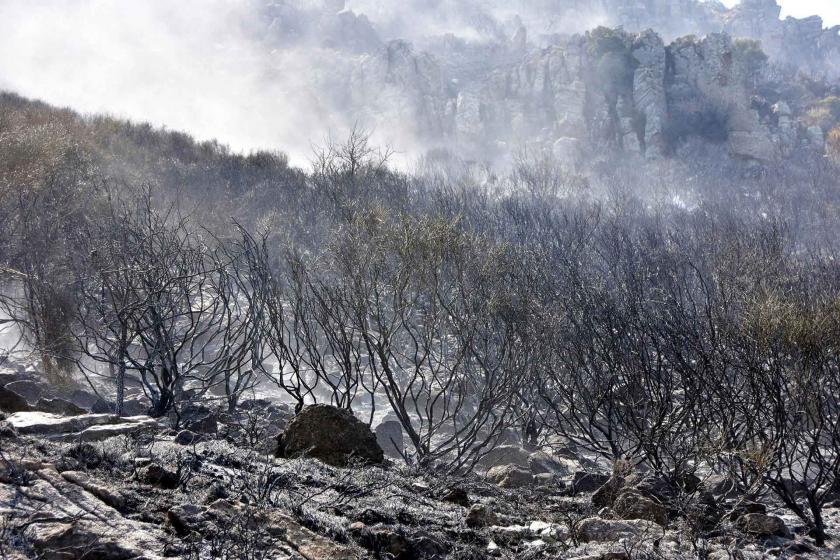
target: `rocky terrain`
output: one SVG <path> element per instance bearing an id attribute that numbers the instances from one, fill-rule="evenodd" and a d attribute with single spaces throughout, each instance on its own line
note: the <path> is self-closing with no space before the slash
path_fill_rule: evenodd
<path id="1" fill-rule="evenodd" d="M 30 402 L 25 395 L 51 391 L 35 377 L 11 374 L 3 376 L 0 401 L 4 419 L 0 428 L 0 558 L 78 559 L 259 558 L 320 560 L 368 558 L 424 559 L 535 558 L 603 559 L 678 558 L 830 558 L 833 548 L 817 549 L 782 505 L 764 495 L 751 493 L 727 477 L 712 474 L 675 480 L 653 477 L 620 462 L 607 472 L 568 445 L 529 450 L 513 439 L 484 456 L 470 475 L 456 476 L 408 467 L 394 451 L 382 452 L 396 442 L 393 429 L 372 431 L 348 412 L 323 405 L 305 408 L 296 418 L 288 408 L 266 401 L 244 401 L 236 411 L 224 412 L 197 405 L 179 418 L 117 417 L 84 409 L 97 400 L 81 388 L 65 396 L 63 415 L 54 411 L 58 397 Z M 831 534 L 840 529 L 840 492 L 835 504 L 825 510 Z"/>
<path id="2" fill-rule="evenodd" d="M 840 243 L 840 28 L 826 29 L 819 18 L 782 20 L 775 0 L 745 0 L 734 8 L 699 0 L 515 0 L 509 4 L 475 0 L 408 0 L 400 5 L 369 0 L 247 0 L 246 42 L 214 44 L 218 59 L 256 73 L 270 100 L 241 95 L 263 126 L 293 112 L 313 145 L 310 169 L 296 168 L 282 152 L 237 153 L 221 143 L 106 115 L 85 115 L 0 91 L 0 559 L 399 559 L 739 560 L 840 558 Z M 415 159 L 413 168 L 394 164 L 387 138 Z M 321 126 L 348 136 L 314 143 Z"/>
<path id="3" fill-rule="evenodd" d="M 822 153 L 826 137 L 835 124 L 812 118 L 823 100 L 838 95 L 840 28 L 825 29 L 820 17 L 779 19 L 781 9 L 774 0 L 747 0 L 728 10 L 718 3 L 693 0 L 637 2 L 614 0 L 581 3 L 571 0 L 560 2 L 537 2 L 513 6 L 508 14 L 480 3 L 455 6 L 443 1 L 436 11 L 441 28 L 454 31 L 437 35 L 412 35 L 408 26 L 397 25 L 413 12 L 377 18 L 376 9 L 363 3 L 354 10 L 339 1 L 304 9 L 287 2 L 263 9 L 268 45 L 288 45 L 302 37 L 317 37 L 319 49 L 313 68 L 313 91 L 323 104 L 370 128 L 389 131 L 396 148 L 414 153 L 443 148 L 475 161 L 504 160 L 522 149 L 551 149 L 565 163 L 580 163 L 581 156 L 601 152 L 660 158 L 674 155 L 686 140 L 695 139 L 725 144 L 734 159 L 763 163 L 785 160 L 800 150 Z M 477 33 L 480 38 L 459 36 L 459 26 Z M 409 37 L 390 37 L 401 31 Z"/>

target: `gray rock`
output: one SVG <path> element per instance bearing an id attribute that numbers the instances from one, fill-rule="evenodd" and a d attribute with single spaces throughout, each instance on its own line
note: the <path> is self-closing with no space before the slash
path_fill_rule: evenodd
<path id="1" fill-rule="evenodd" d="M 108 414 L 88 414 L 76 416 L 63 416 L 51 413 L 41 412 L 18 412 L 8 417 L 7 422 L 23 435 L 39 435 L 50 439 L 62 441 L 93 441 L 143 430 L 160 428 L 156 421 L 147 417 L 130 417 L 122 418 Z"/>
<path id="2" fill-rule="evenodd" d="M 725 475 L 710 475 L 701 484 L 702 488 L 710 493 L 714 496 L 720 498 L 734 499 L 743 494 L 744 490 L 737 481 L 732 478 Z"/>
<path id="3" fill-rule="evenodd" d="M 186 536 L 192 531 L 200 528 L 206 520 L 207 516 L 207 508 L 194 504 L 184 504 L 174 507 L 167 511 L 167 521 L 179 536 Z"/>
<path id="4" fill-rule="evenodd" d="M 543 474 L 564 475 L 568 474 L 568 467 L 558 459 L 542 451 L 538 451 L 531 454 L 528 459 L 528 467 L 533 474 Z"/>
<path id="5" fill-rule="evenodd" d="M 116 509 L 122 509 L 125 505 L 125 498 L 117 491 L 103 483 L 94 479 L 86 473 L 75 471 L 64 471 L 60 474 L 64 479 L 83 488 L 95 496 L 108 505 Z"/>
<path id="6" fill-rule="evenodd" d="M 25 492 L 11 484 L 0 483 L 0 517 L 7 519 L 14 525 L 25 527 L 21 536 L 29 543 L 40 558 L 59 560 L 79 560 L 84 558 L 160 560 L 167 537 L 159 527 L 125 518 L 104 500 L 87 489 L 102 486 L 80 473 L 72 473 L 65 477 L 50 466 L 33 464 L 29 468 L 30 481 Z"/>
<path id="7" fill-rule="evenodd" d="M 99 399 L 99 397 L 89 392 L 77 388 L 66 396 L 69 401 L 79 407 L 90 411 L 94 405 Z"/>

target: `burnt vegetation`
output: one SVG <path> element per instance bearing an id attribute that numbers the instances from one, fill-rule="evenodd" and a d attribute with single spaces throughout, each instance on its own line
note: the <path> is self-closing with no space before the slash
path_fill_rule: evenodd
<path id="1" fill-rule="evenodd" d="M 770 165 L 727 182 L 725 165 L 697 162 L 693 184 L 674 188 L 696 202 L 688 206 L 663 199 L 621 162 L 586 179 L 544 159 L 523 160 L 507 178 L 464 168 L 403 174 L 388 167 L 388 153 L 373 148 L 362 131 L 316 152 L 311 173 L 292 168 L 281 154 L 232 155 L 223 146 L 108 118 L 87 118 L 6 94 L 0 98 L 0 271 L 4 328 L 16 327 L 24 340 L 8 352 L 31 349 L 56 385 L 82 375 L 122 413 L 126 383 L 141 386 L 153 417 L 175 417 L 197 403 L 232 410 L 258 386 L 275 388 L 297 409 L 319 402 L 353 410 L 368 424 L 384 408 L 405 432 L 403 458 L 410 466 L 455 475 L 469 471 L 513 430 L 530 446 L 572 446 L 593 456 L 654 472 L 678 486 L 691 475 L 726 474 L 755 496 L 772 494 L 800 519 L 820 547 L 829 539 L 822 510 L 840 488 L 840 265 L 836 253 L 838 167 L 828 158 L 791 169 Z M 721 118 L 700 110 L 694 130 Z"/>

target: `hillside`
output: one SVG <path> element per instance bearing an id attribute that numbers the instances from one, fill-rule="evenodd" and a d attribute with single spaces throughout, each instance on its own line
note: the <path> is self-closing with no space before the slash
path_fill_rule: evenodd
<path id="1" fill-rule="evenodd" d="M 260 74 L 266 89 L 241 100 L 266 126 L 293 111 L 307 124 L 309 163 L 293 166 L 281 147 L 248 153 L 140 121 L 58 107 L 6 91 L 0 98 L 0 559 L 478 559 L 489 558 L 594 560 L 832 558 L 840 554 L 840 116 L 839 29 L 824 29 L 819 18 L 781 20 L 774 0 L 746 0 L 734 8 L 697 0 L 462 2 L 359 3 L 248 0 L 228 14 L 250 39 L 238 49 L 202 44 L 205 14 L 185 13 L 197 29 L 188 39 L 250 73 L 251 57 L 298 64 Z M 260 104 L 302 68 L 277 113 Z M 156 38 L 179 27 L 184 7 L 174 7 Z M 213 106 L 213 88 L 195 88 L 195 104 Z M 405 140 L 402 154 L 381 143 L 385 131 Z M 337 134 L 319 136 L 325 118 Z"/>

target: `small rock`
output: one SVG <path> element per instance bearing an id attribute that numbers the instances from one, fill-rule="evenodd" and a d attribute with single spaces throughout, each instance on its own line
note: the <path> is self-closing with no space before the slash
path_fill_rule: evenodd
<path id="1" fill-rule="evenodd" d="M 481 528 L 490 526 L 498 523 L 498 518 L 490 506 L 482 504 L 474 504 L 470 509 L 466 515 L 465 521 L 467 526 L 471 528 Z"/>
<path id="2" fill-rule="evenodd" d="M 633 489 L 622 491 L 616 498 L 612 506 L 613 512 L 621 519 L 627 520 L 638 519 L 652 521 L 662 526 L 667 526 L 667 512 L 665 507 L 653 498 L 644 495 Z"/>
<path id="3" fill-rule="evenodd" d="M 543 452 L 538 451 L 531 454 L 528 459 L 528 466 L 531 472 L 535 475 L 544 474 L 567 475 L 568 471 L 567 467 L 555 458 Z"/>
<path id="4" fill-rule="evenodd" d="M 599 488 L 594 493 L 591 498 L 591 502 L 596 508 L 611 507 L 620 492 L 624 487 L 626 483 L 625 478 L 620 476 L 612 476 Z"/>
<path id="5" fill-rule="evenodd" d="M 156 463 L 151 463 L 142 468 L 138 474 L 140 480 L 146 483 L 165 489 L 175 489 L 179 483 L 179 478 L 176 473 Z"/>
<path id="6" fill-rule="evenodd" d="M 778 517 L 759 513 L 749 513 L 740 517 L 737 522 L 737 526 L 745 532 L 758 537 L 765 537 L 776 536 L 786 538 L 791 538 L 790 532 L 782 519 Z"/>
<path id="7" fill-rule="evenodd" d="M 189 430 L 184 429 L 178 432 L 174 439 L 174 442 L 180 445 L 191 445 L 200 441 L 201 440 L 201 436 Z"/>
<path id="8" fill-rule="evenodd" d="M 465 507 L 470 507 L 470 500 L 467 491 L 459 487 L 453 487 L 442 497 L 442 501 L 451 503 Z"/>
<path id="9" fill-rule="evenodd" d="M 229 498 L 230 494 L 226 486 L 220 480 L 215 480 L 207 487 L 205 503 L 212 503 L 217 500 Z"/>
<path id="10" fill-rule="evenodd" d="M 607 475 L 600 473 L 589 473 L 582 471 L 577 471 L 574 474 L 570 484 L 570 488 L 573 494 L 594 492 L 600 488 L 609 481 L 610 477 Z"/>
<path id="11" fill-rule="evenodd" d="M 365 524 L 360 521 L 355 521 L 350 523 L 347 527 L 348 532 L 355 534 L 361 533 L 363 531 L 367 528 Z"/>

